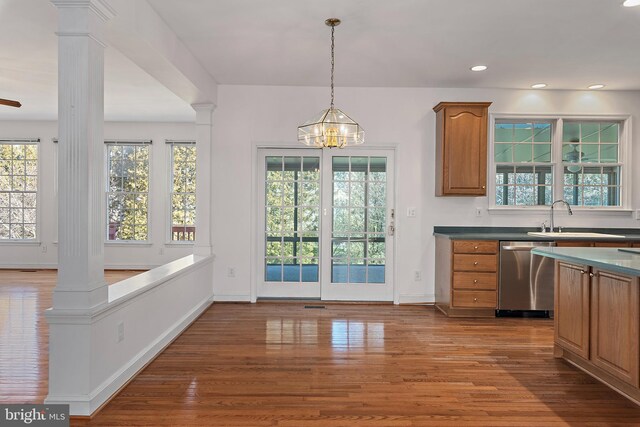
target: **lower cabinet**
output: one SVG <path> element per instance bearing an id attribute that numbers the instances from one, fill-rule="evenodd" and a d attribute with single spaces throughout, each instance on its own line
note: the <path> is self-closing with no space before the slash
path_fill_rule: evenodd
<path id="1" fill-rule="evenodd" d="M 586 266 L 556 261 L 555 292 L 555 334 L 556 356 L 569 360 L 613 388 L 640 402 L 640 350 L 639 346 L 640 334 L 640 294 L 638 278 L 615 273 Z"/>
<path id="2" fill-rule="evenodd" d="M 494 317 L 497 304 L 498 250 L 498 241 L 451 240 L 445 237 L 436 236 L 436 307 L 448 316 L 463 317 Z"/>
<path id="3" fill-rule="evenodd" d="M 638 279 L 601 270 L 594 269 L 591 284 L 592 289 L 591 302 L 591 346 L 590 359 L 593 364 L 624 381 L 635 386 L 639 386 L 639 353 L 638 342 L 640 321 Z"/>
<path id="4" fill-rule="evenodd" d="M 589 359 L 589 340 L 590 310 L 589 306 L 590 294 L 590 282 L 588 272 L 588 267 L 556 261 L 554 298 L 554 320 L 555 324 L 554 333 L 555 342 L 562 347 L 586 359 Z"/>

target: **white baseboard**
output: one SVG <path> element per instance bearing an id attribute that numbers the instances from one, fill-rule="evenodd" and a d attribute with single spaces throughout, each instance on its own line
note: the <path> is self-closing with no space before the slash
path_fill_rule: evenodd
<path id="1" fill-rule="evenodd" d="M 250 295 L 224 295 L 216 294 L 214 293 L 213 301 L 224 302 L 251 302 L 251 298 Z"/>
<path id="2" fill-rule="evenodd" d="M 91 415 L 97 410 L 130 381 L 167 346 L 176 338 L 213 303 L 213 299 L 207 299 L 197 306 L 170 327 L 160 336 L 135 356 L 124 366 L 101 384 L 88 395 L 49 395 L 45 400 L 45 404 L 70 404 L 70 415 L 87 416 Z"/>
<path id="3" fill-rule="evenodd" d="M 10 263 L 6 264 L 2 263 L 4 264 L 0 264 L 0 269 L 57 269 L 57 263 L 21 263 L 17 264 Z"/>
<path id="4" fill-rule="evenodd" d="M 399 296 L 399 304 L 422 304 L 420 303 L 429 304 L 433 304 L 435 301 L 435 294 L 407 294 Z"/>
<path id="5" fill-rule="evenodd" d="M 53 269 L 57 270 L 59 264 L 55 263 L 31 263 L 33 264 L 25 263 L 16 264 L 10 263 L 6 264 L 2 263 L 4 264 L 0 264 L 0 269 Z M 160 265 L 156 264 L 151 265 L 149 264 L 105 264 L 104 267 L 106 269 L 121 270 L 149 270 L 157 267 Z"/>

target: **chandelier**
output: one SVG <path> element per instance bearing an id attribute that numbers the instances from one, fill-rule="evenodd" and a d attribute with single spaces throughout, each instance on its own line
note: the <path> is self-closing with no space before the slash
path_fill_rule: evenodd
<path id="1" fill-rule="evenodd" d="M 341 110 L 334 107 L 334 35 L 335 27 L 342 22 L 336 18 L 330 18 L 325 21 L 326 25 L 331 27 L 331 99 L 330 108 L 322 111 L 302 125 L 298 127 L 298 141 L 308 146 L 323 148 L 324 147 L 332 148 L 336 147 L 341 148 L 364 143 L 364 131 L 357 122 L 356 122 Z"/>

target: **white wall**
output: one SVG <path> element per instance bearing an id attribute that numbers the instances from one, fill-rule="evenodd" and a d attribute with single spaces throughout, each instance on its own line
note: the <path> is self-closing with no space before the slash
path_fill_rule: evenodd
<path id="1" fill-rule="evenodd" d="M 640 115 L 640 92 L 553 91 L 469 89 L 389 88 L 336 88 L 336 105 L 351 114 L 366 129 L 366 146 L 397 145 L 396 166 L 397 182 L 396 207 L 398 214 L 396 244 L 397 275 L 396 280 L 401 302 L 432 301 L 434 292 L 433 273 L 434 254 L 433 225 L 535 226 L 549 217 L 545 212 L 511 215 L 483 212 L 483 216 L 475 217 L 475 207 L 488 208 L 488 198 L 434 198 L 435 115 L 431 108 L 441 101 L 492 101 L 491 113 L 550 114 L 630 114 L 635 121 Z M 252 254 L 252 187 L 253 173 L 251 159 L 259 143 L 277 146 L 296 144 L 296 127 L 329 104 L 329 88 L 237 86 L 220 86 L 218 107 L 214 113 L 214 136 L 212 178 L 213 246 L 217 257 L 214 270 L 214 291 L 217 300 L 250 300 L 252 271 L 256 266 Z M 104 261 L 108 267 L 132 268 L 157 266 L 190 253 L 192 248 L 166 246 L 166 230 L 168 226 L 167 153 L 165 139 L 194 139 L 195 127 L 192 123 L 144 123 L 106 122 L 104 138 L 125 139 L 152 139 L 151 244 L 146 246 L 107 245 Z M 40 245 L 23 245 L 0 243 L 0 267 L 56 267 L 56 221 L 54 149 L 51 140 L 57 133 L 56 122 L 32 122 L 0 121 L 0 138 L 25 137 L 41 139 Z M 573 226 L 636 227 L 640 224 L 630 214 L 612 215 L 577 213 L 573 217 L 558 216 L 558 225 Z M 640 183 L 633 189 L 633 208 L 640 208 Z M 632 144 L 638 146 L 640 124 L 634 123 Z M 640 162 L 640 149 L 635 149 L 629 167 Z M 417 207 L 417 217 L 404 217 L 407 207 Z M 414 270 L 422 271 L 422 281 L 415 282 L 413 275 Z M 235 268 L 235 278 L 226 277 L 229 266 Z M 640 182 L 640 171 L 633 170 L 633 182 Z"/>
<path id="2" fill-rule="evenodd" d="M 105 249 L 105 267 L 110 268 L 151 268 L 192 253 L 192 245 L 168 244 L 169 212 L 168 184 L 169 176 L 169 150 L 164 140 L 195 140 L 195 123 L 166 123 L 106 122 L 104 128 L 105 139 L 153 139 L 151 149 L 150 208 L 150 239 L 147 244 L 107 243 Z M 21 268 L 57 268 L 57 253 L 56 148 L 52 141 L 57 135 L 57 121 L 0 121 L 0 139 L 13 138 L 40 138 L 39 161 L 39 213 L 38 243 L 10 243 L 0 241 L 0 268 L 16 267 Z"/>
<path id="3" fill-rule="evenodd" d="M 434 225 L 507 226 L 536 226 L 549 217 L 546 212 L 515 214 L 489 214 L 487 197 L 458 197 L 438 198 L 434 196 L 435 115 L 431 108 L 441 101 L 492 101 L 490 112 L 500 113 L 547 114 L 630 114 L 635 121 L 640 115 L 640 92 L 553 91 L 468 89 L 393 88 L 336 88 L 336 106 L 347 112 L 365 128 L 367 146 L 397 144 L 396 167 L 397 182 L 396 207 L 398 213 L 396 245 L 397 274 L 396 280 L 401 302 L 434 301 L 434 240 L 432 234 Z M 217 258 L 214 273 L 214 293 L 217 299 L 250 300 L 252 271 L 257 265 L 251 254 L 252 230 L 252 155 L 258 144 L 286 145 L 296 143 L 297 126 L 322 109 L 328 107 L 329 89 L 324 88 L 240 86 L 220 86 L 218 107 L 214 115 L 213 180 L 213 245 Z M 577 213 L 572 217 L 557 216 L 557 224 L 568 226 L 638 227 L 640 223 L 632 218 L 631 212 L 620 215 L 589 213 Z M 633 208 L 640 207 L 640 183 L 633 190 Z M 404 216 L 408 207 L 417 207 L 417 217 L 411 219 Z M 640 149 L 635 149 L 629 167 L 640 162 Z M 416 269 L 422 271 L 422 281 L 414 281 L 413 273 Z M 633 132 L 633 144 L 637 146 L 639 139 L 637 125 Z M 632 182 L 640 182 L 640 171 L 634 170 Z M 485 208 L 483 216 L 475 217 L 475 207 Z M 226 277 L 229 266 L 235 268 L 235 278 Z"/>

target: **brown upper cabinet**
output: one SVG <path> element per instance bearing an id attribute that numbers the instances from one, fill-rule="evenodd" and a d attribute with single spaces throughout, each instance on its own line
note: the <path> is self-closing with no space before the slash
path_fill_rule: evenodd
<path id="1" fill-rule="evenodd" d="M 492 102 L 441 102 L 433 108 L 436 113 L 436 196 L 486 196 L 487 168 L 487 141 L 488 109 Z"/>

